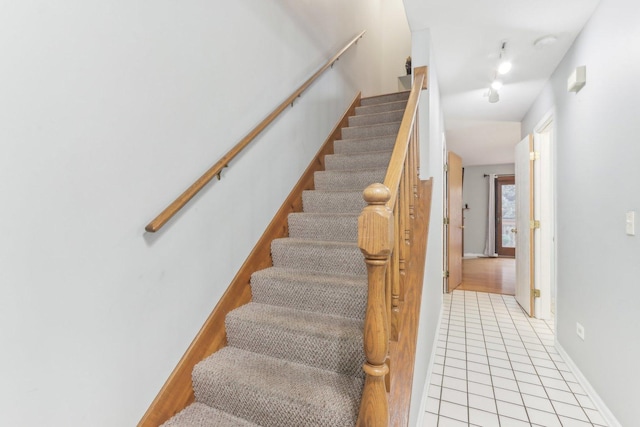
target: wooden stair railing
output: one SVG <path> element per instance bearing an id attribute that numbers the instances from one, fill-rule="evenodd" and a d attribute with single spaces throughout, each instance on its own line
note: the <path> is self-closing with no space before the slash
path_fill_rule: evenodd
<path id="1" fill-rule="evenodd" d="M 414 81 L 409 97 L 383 184 L 372 184 L 364 190 L 363 197 L 368 206 L 363 209 L 358 222 L 358 244 L 365 258 L 368 275 L 368 297 L 364 328 L 364 347 L 366 362 L 363 367 L 366 376 L 357 423 L 357 427 L 388 427 L 390 422 L 389 403 L 387 392 L 391 383 L 391 375 L 389 366 L 393 366 L 393 361 L 389 359 L 390 340 L 397 341 L 400 331 L 400 302 L 404 300 L 407 273 L 406 268 L 410 256 L 412 220 L 415 215 L 415 199 L 418 193 L 419 169 L 418 146 L 418 107 L 421 90 L 426 89 L 427 67 L 417 67 L 414 71 Z"/>
<path id="2" fill-rule="evenodd" d="M 323 66 L 276 108 L 219 160 L 168 206 L 154 219 L 144 228 L 148 232 L 156 232 L 162 227 L 200 191 L 216 176 L 220 179 L 222 170 L 250 143 L 289 106 L 293 106 L 295 100 L 328 69 L 333 67 L 334 63 L 350 48 L 357 43 L 359 39 L 363 37 L 367 30 L 364 30 L 347 44 L 328 61 Z"/>

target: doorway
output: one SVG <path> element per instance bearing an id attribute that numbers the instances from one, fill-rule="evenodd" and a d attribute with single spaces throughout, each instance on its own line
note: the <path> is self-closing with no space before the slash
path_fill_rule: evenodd
<path id="1" fill-rule="evenodd" d="M 555 201 L 553 123 L 553 116 L 551 111 L 539 123 L 534 129 L 534 133 L 518 144 L 516 151 L 516 181 L 520 194 L 517 213 L 516 276 L 516 300 L 529 315 L 541 319 L 554 319 L 556 284 L 555 258 L 556 254 L 555 231 Z"/>
<path id="2" fill-rule="evenodd" d="M 495 203 L 496 201 L 496 235 L 495 239 L 496 243 L 496 252 L 498 256 L 515 257 L 516 200 L 515 199 L 516 192 L 515 181 L 515 176 L 503 176 L 496 177 Z"/>
<path id="3" fill-rule="evenodd" d="M 463 222 L 462 191 L 463 177 L 462 158 L 449 150 L 447 157 L 446 192 L 447 202 L 446 204 L 447 208 L 445 224 L 447 240 L 446 245 L 446 271 L 445 275 L 446 285 L 446 291 L 451 292 L 459 286 L 462 282 L 463 232 Z"/>

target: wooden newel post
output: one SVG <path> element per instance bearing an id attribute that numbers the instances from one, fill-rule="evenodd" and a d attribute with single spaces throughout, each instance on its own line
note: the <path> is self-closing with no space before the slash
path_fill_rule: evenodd
<path id="1" fill-rule="evenodd" d="M 390 372 L 385 362 L 388 354 L 389 342 L 389 326 L 385 290 L 385 274 L 394 243 L 394 222 L 392 210 L 385 204 L 392 198 L 389 189 L 382 184 L 372 184 L 364 190 L 363 196 L 368 205 L 362 212 L 358 221 L 358 244 L 365 258 L 368 274 L 368 297 L 364 329 L 364 348 L 366 359 L 363 369 L 366 375 L 360 410 L 357 423 L 357 427 L 387 427 L 389 423 L 389 410 L 384 376 Z"/>

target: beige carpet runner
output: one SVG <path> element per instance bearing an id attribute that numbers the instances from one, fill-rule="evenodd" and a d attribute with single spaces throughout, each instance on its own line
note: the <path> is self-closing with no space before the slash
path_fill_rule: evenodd
<path id="1" fill-rule="evenodd" d="M 364 379 L 363 325 L 367 294 L 366 269 L 363 256 L 357 245 L 357 219 L 363 207 L 362 191 L 371 183 L 383 181 L 409 92 L 363 99 L 354 116 L 349 118 L 349 126 L 342 129 L 342 140 L 335 142 L 333 155 L 325 156 L 326 169 L 314 175 L 315 190 L 303 192 L 303 212 L 289 215 L 289 237 L 272 241 L 273 267 L 254 273 L 251 279 L 252 301 L 228 314 L 226 320 L 228 345 L 195 366 L 192 377 L 196 401 L 164 424 L 168 427 L 250 427 L 354 426 L 357 418 Z"/>

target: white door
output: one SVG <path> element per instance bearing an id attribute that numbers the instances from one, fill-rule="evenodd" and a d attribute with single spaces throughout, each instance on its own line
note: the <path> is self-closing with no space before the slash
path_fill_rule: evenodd
<path id="1" fill-rule="evenodd" d="M 534 313 L 533 289 L 534 285 L 534 252 L 533 247 L 534 241 L 533 236 L 534 230 L 531 226 L 531 222 L 534 218 L 533 211 L 534 207 L 533 198 L 533 160 L 531 156 L 533 149 L 533 135 L 529 135 L 517 144 L 515 152 L 516 208 L 516 279 L 515 296 L 517 301 L 531 317 Z"/>

